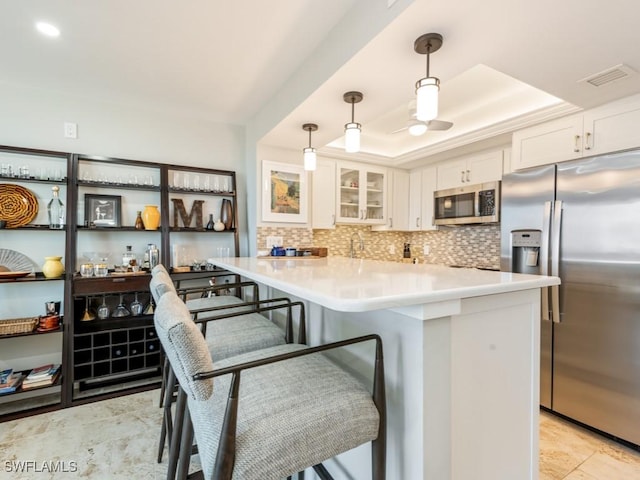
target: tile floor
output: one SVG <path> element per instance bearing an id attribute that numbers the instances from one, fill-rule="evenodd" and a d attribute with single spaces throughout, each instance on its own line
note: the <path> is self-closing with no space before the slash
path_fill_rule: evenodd
<path id="1" fill-rule="evenodd" d="M 149 480 L 165 478 L 166 462 L 160 465 L 155 462 L 161 412 L 158 406 L 158 389 L 142 393 L 58 411 L 0 424 L 0 479 L 22 480 L 71 479 Z M 613 480 L 640 479 L 640 453 L 610 441 L 547 413 L 541 414 L 541 439 L 540 480 Z M 24 472 L 16 472 L 20 462 L 35 461 L 35 464 L 22 464 Z M 50 472 L 54 468 L 67 471 Z"/>

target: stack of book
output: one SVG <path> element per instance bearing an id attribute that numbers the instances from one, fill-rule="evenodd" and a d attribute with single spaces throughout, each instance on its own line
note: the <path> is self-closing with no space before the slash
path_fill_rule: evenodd
<path id="1" fill-rule="evenodd" d="M 18 387 L 19 389 L 22 379 L 25 377 L 19 372 L 14 372 L 13 369 L 7 369 L 0 372 L 0 395 L 15 392 Z"/>
<path id="2" fill-rule="evenodd" d="M 54 384 L 57 380 L 60 373 L 60 364 L 48 364 L 32 369 L 22 382 L 22 389 L 25 390 L 32 388 L 46 386 Z"/>

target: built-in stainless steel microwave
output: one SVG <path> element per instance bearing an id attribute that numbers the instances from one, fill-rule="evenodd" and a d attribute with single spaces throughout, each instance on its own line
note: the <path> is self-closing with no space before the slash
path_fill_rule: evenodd
<path id="1" fill-rule="evenodd" d="M 434 195 L 434 219 L 435 225 L 456 225 L 486 223 L 494 223 L 499 221 L 500 201 L 500 181 L 471 185 L 436 191 Z"/>

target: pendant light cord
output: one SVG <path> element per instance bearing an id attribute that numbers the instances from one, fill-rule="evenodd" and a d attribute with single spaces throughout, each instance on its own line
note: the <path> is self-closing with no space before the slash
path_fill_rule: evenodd
<path id="1" fill-rule="evenodd" d="M 430 65 L 430 56 L 431 46 L 431 42 L 428 42 L 427 46 L 426 63 L 426 75 L 427 79 L 429 77 Z"/>

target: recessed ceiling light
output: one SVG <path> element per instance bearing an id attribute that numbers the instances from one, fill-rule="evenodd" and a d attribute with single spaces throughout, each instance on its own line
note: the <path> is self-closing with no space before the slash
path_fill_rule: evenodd
<path id="1" fill-rule="evenodd" d="M 39 32 L 47 36 L 54 37 L 58 37 L 60 34 L 60 30 L 52 24 L 45 22 L 37 22 L 36 27 Z"/>

